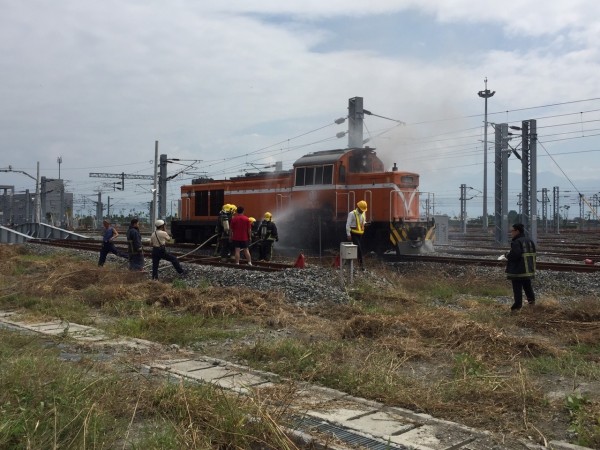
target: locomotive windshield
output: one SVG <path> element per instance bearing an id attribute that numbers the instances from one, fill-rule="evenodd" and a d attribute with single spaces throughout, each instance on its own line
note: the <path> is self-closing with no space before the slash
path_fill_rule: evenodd
<path id="1" fill-rule="evenodd" d="M 321 165 L 309 167 L 296 167 L 295 172 L 295 186 L 325 185 L 331 185 L 333 182 L 333 167 L 332 163 L 327 165 Z"/>

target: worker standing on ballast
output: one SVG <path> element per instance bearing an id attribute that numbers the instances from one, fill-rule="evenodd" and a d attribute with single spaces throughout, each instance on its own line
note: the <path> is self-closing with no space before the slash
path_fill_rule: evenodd
<path id="1" fill-rule="evenodd" d="M 259 260 L 264 261 L 270 261 L 272 258 L 273 243 L 278 241 L 278 232 L 276 224 L 272 219 L 272 214 L 269 212 L 265 212 L 263 220 L 260 225 L 258 233 L 260 241 L 259 246 L 260 253 Z"/>
<path id="2" fill-rule="evenodd" d="M 349 212 L 346 223 L 346 236 L 348 241 L 350 241 L 357 246 L 357 258 L 360 269 L 364 271 L 362 245 L 362 236 L 363 236 L 366 223 L 365 214 L 367 210 L 367 202 L 361 199 L 357 204 L 357 206 L 354 210 Z"/>

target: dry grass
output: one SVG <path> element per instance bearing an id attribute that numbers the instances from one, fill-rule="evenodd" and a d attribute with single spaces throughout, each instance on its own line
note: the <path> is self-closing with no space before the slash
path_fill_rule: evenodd
<path id="1" fill-rule="evenodd" d="M 211 287 L 183 288 L 141 279 L 136 274 L 97 267 L 92 263 L 64 258 L 59 266 L 53 258 L 31 258 L 16 247 L 0 247 L 0 255 L 9 267 L 0 277 L 4 306 L 18 307 L 26 299 L 36 298 L 30 314 L 58 313 L 76 319 L 77 307 L 87 307 L 87 317 L 104 313 L 114 318 L 159 323 L 167 341 L 177 342 L 176 327 L 191 327 L 190 322 L 164 322 L 170 318 L 205 319 L 201 327 L 210 329 L 210 320 L 228 320 L 215 326 L 240 332 L 231 344 L 209 348 L 212 357 L 229 357 L 234 353 L 256 367 L 268 369 L 300 381 L 310 381 L 341 389 L 356 395 L 486 429 L 519 436 L 535 436 L 540 443 L 550 439 L 565 439 L 591 446 L 600 446 L 600 425 L 596 421 L 600 410 L 600 369 L 596 368 L 600 358 L 600 302 L 593 298 L 577 298 L 567 305 L 546 298 L 534 309 L 524 309 L 521 314 L 512 317 L 496 297 L 510 295 L 506 280 L 481 279 L 470 269 L 449 268 L 432 278 L 428 273 L 399 276 L 382 265 L 368 281 L 358 282 L 352 305 L 325 305 L 303 309 L 286 302 L 281 293 Z M 576 407 L 566 405 L 568 396 L 580 393 L 582 382 L 586 387 L 583 398 Z M 281 334 L 264 332 L 286 330 Z"/>

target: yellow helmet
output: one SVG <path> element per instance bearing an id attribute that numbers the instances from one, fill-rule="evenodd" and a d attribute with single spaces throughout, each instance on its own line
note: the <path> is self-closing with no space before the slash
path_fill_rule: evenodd
<path id="1" fill-rule="evenodd" d="M 363 200 L 362 200 L 357 203 L 357 207 L 363 212 L 366 212 L 367 210 L 367 202 Z"/>
<path id="2" fill-rule="evenodd" d="M 273 219 L 272 218 L 272 214 L 269 212 L 265 212 L 264 217 L 264 219 L 269 220 Z"/>
<path id="3" fill-rule="evenodd" d="M 253 217 L 249 217 L 249 221 L 252 223 L 256 222 L 256 219 Z"/>
<path id="4" fill-rule="evenodd" d="M 222 211 L 228 212 L 229 210 L 230 205 L 228 204 L 224 204 L 222 208 Z"/>
<path id="5" fill-rule="evenodd" d="M 229 204 L 229 208 L 228 212 L 233 213 L 235 213 L 237 211 L 237 207 L 235 205 L 231 204 Z"/>

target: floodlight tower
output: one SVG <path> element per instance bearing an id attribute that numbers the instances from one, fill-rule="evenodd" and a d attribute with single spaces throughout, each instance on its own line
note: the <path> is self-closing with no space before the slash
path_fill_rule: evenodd
<path id="1" fill-rule="evenodd" d="M 487 119 L 488 111 L 488 98 L 492 97 L 495 93 L 495 91 L 491 91 L 487 89 L 487 76 L 484 80 L 485 84 L 485 90 L 478 92 L 478 96 L 485 99 L 484 134 L 484 168 L 483 191 L 483 213 L 482 222 L 483 230 L 487 232 L 488 226 L 487 203 L 487 133 L 488 123 Z"/>

